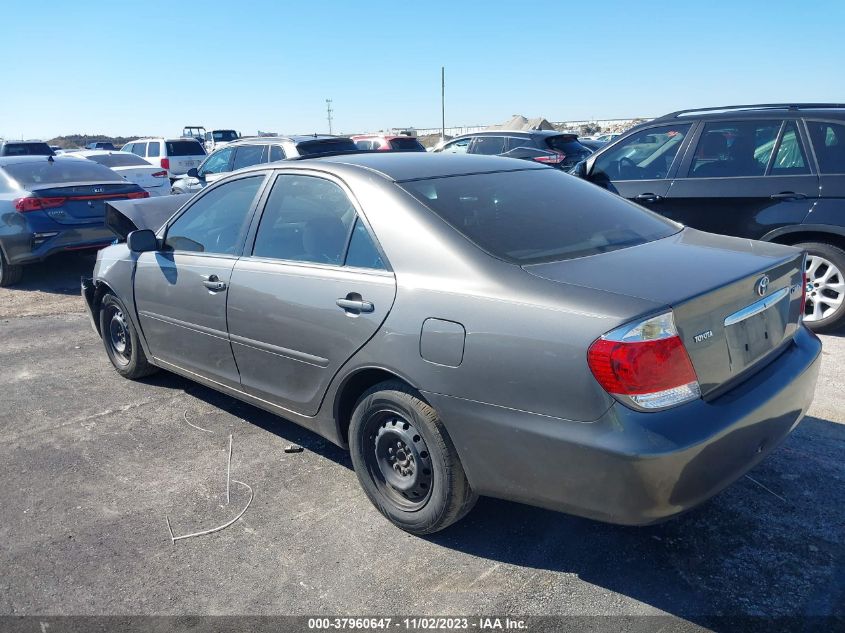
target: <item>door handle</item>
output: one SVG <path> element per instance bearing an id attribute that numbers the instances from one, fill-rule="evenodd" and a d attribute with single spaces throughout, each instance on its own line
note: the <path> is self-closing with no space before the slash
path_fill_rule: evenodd
<path id="1" fill-rule="evenodd" d="M 634 200 L 638 202 L 660 202 L 663 198 L 662 196 L 652 193 L 643 193 L 634 197 Z"/>
<path id="2" fill-rule="evenodd" d="M 339 298 L 335 301 L 337 305 L 349 313 L 353 314 L 366 313 L 370 313 L 374 311 L 374 306 L 371 302 L 363 300 L 358 293 L 350 293 L 344 298 Z"/>
<path id="3" fill-rule="evenodd" d="M 218 275 L 212 274 L 204 278 L 202 284 L 212 292 L 217 292 L 226 289 L 226 283 L 219 280 Z"/>
<path id="4" fill-rule="evenodd" d="M 806 199 L 807 195 L 802 193 L 790 192 L 780 192 L 770 196 L 770 199 L 775 200 L 797 200 Z"/>

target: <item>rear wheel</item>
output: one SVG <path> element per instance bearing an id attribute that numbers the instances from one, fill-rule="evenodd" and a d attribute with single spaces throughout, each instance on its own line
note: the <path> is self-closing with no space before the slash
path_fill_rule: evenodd
<path id="1" fill-rule="evenodd" d="M 845 251 L 833 245 L 813 242 L 814 243 L 801 243 L 794 245 L 807 251 L 805 272 L 807 277 L 807 299 L 805 308 L 804 321 L 814 331 L 829 331 L 838 327 L 845 323 Z"/>
<path id="2" fill-rule="evenodd" d="M 133 324 L 126 316 L 126 311 L 123 305 L 114 294 L 108 293 L 103 296 L 99 313 L 100 331 L 108 357 L 119 374 L 128 379 L 137 379 L 156 372 L 157 368 L 149 363 L 140 344 L 137 332 Z"/>
<path id="3" fill-rule="evenodd" d="M 7 262 L 4 255 L 0 251 L 0 287 L 8 287 L 16 284 L 21 280 L 23 272 L 23 267 L 19 265 L 12 265 Z"/>
<path id="4" fill-rule="evenodd" d="M 360 483 L 368 497 L 384 516 L 401 529 L 417 535 L 429 534 L 441 530 L 462 518 L 473 506 L 478 497 L 470 487 L 455 449 L 438 415 L 416 391 L 399 381 L 388 381 L 375 386 L 362 395 L 353 412 L 349 431 L 352 460 Z"/>

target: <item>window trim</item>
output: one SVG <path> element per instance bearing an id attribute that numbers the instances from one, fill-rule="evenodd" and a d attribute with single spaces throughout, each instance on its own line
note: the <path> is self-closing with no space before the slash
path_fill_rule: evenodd
<path id="1" fill-rule="evenodd" d="M 789 176 L 791 177 L 812 176 L 816 177 L 817 173 L 814 169 L 813 159 L 811 160 L 807 145 L 802 137 L 803 133 L 799 120 L 795 119 L 784 119 L 776 139 L 776 141 L 765 172 L 765 177 Z M 773 174 L 772 171 L 786 131 L 786 128 L 790 123 L 794 123 L 799 147 L 808 170 L 807 173 Z"/>
<path id="2" fill-rule="evenodd" d="M 394 271 L 375 232 L 366 216 L 357 198 L 344 180 L 333 174 L 313 169 L 271 168 L 264 190 L 253 215 L 240 258 L 289 266 L 300 266 L 324 270 L 351 271 L 382 276 L 394 277 Z M 254 251 L 258 228 L 266 210 L 266 205 L 277 179 L 281 176 L 291 176 L 289 175 L 317 177 L 331 182 L 340 187 L 351 203 L 356 212 L 356 216 L 365 226 L 384 264 L 384 269 L 363 268 L 345 265 L 355 223 L 350 227 L 344 248 L 343 263 L 339 265 L 326 263 L 284 259 L 253 255 Z"/>

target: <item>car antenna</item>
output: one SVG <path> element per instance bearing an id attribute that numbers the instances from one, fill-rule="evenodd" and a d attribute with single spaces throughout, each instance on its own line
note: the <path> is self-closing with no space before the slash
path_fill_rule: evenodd
<path id="1" fill-rule="evenodd" d="M 54 162 L 53 156 L 48 156 L 48 162 Z"/>

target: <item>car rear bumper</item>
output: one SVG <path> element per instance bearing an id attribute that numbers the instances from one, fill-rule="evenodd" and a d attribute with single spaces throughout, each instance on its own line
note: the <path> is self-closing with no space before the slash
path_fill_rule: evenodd
<path id="1" fill-rule="evenodd" d="M 62 225 L 56 224 L 40 233 L 25 232 L 3 237 L 3 249 L 10 264 L 27 264 L 41 261 L 53 254 L 64 251 L 103 247 L 114 241 L 115 235 L 101 222 L 95 225 Z"/>
<path id="2" fill-rule="evenodd" d="M 642 525 L 658 522 L 697 506 L 742 476 L 783 440 L 802 419 L 812 401 L 819 369 L 821 342 L 803 326 L 793 341 L 778 358 L 730 392 L 712 401 L 699 400 L 673 410 L 651 413 L 637 412 L 616 404 L 594 423 L 575 422 L 429 393 L 423 394 L 439 412 L 458 451 L 471 485 L 477 493 L 531 504 L 612 523 Z"/>

